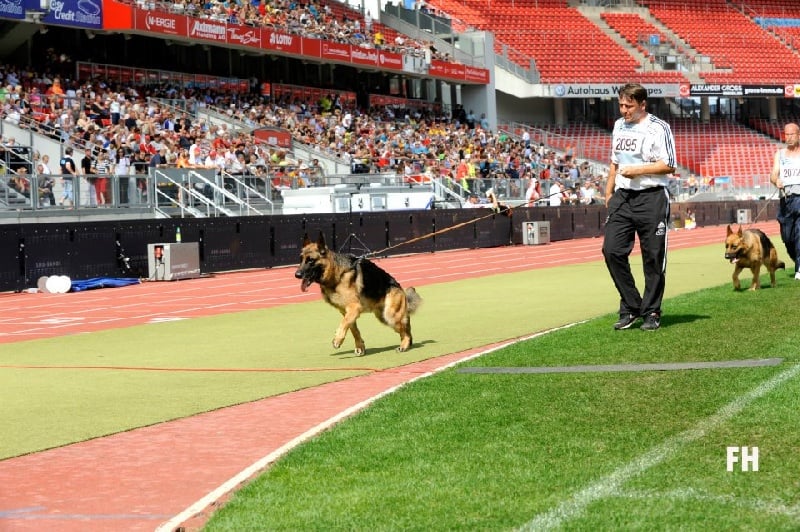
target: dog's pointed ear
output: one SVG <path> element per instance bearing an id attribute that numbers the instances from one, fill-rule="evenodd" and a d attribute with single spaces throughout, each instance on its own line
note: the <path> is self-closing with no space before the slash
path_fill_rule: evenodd
<path id="1" fill-rule="evenodd" d="M 324 234 L 320 231 L 317 242 L 318 249 L 320 253 L 324 254 L 327 249 L 326 243 L 325 241 Z"/>
<path id="2" fill-rule="evenodd" d="M 727 228 L 727 236 L 729 236 L 734 233 L 733 232 L 730 225 L 728 225 Z"/>
<path id="3" fill-rule="evenodd" d="M 303 237 L 303 241 L 302 246 L 304 247 L 311 243 L 307 233 L 305 233 Z"/>
<path id="4" fill-rule="evenodd" d="M 743 231 L 741 226 L 740 224 L 737 233 L 738 236 L 741 237 L 743 236 Z"/>

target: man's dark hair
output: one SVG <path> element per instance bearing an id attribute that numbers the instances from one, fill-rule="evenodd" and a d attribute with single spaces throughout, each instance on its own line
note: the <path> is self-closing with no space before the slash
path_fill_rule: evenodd
<path id="1" fill-rule="evenodd" d="M 629 98 L 639 103 L 644 102 L 647 98 L 647 89 L 640 84 L 636 83 L 630 83 L 625 85 L 620 89 L 618 95 L 620 99 L 624 97 Z"/>

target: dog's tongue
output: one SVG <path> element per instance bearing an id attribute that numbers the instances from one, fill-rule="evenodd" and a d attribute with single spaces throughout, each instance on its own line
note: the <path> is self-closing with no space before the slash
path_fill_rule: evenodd
<path id="1" fill-rule="evenodd" d="M 305 278 L 303 278 L 301 284 L 301 290 L 302 292 L 306 292 L 312 283 L 311 281 Z"/>
<path id="2" fill-rule="evenodd" d="M 731 259 L 730 258 L 730 263 L 732 263 L 732 264 L 737 262 L 738 260 L 739 259 L 735 257 Z"/>

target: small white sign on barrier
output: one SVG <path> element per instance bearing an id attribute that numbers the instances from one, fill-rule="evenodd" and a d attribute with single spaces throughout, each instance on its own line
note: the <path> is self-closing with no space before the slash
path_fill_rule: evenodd
<path id="1" fill-rule="evenodd" d="M 737 224 L 741 224 L 740 225 L 752 223 L 752 218 L 751 209 L 737 209 Z"/>
<path id="2" fill-rule="evenodd" d="M 522 223 L 523 244 L 528 245 L 535 245 L 548 244 L 550 241 L 550 221 L 528 221 Z"/>

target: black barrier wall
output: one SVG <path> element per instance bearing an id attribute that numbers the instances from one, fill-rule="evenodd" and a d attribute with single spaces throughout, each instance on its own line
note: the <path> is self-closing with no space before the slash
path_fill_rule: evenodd
<path id="1" fill-rule="evenodd" d="M 148 244 L 175 242 L 178 231 L 182 242 L 197 242 L 201 274 L 208 274 L 225 271 L 293 265 L 297 263 L 304 236 L 316 241 L 321 232 L 330 248 L 355 255 L 374 254 L 384 256 L 465 248 L 492 247 L 523 243 L 522 223 L 528 221 L 549 221 L 551 241 L 602 236 L 606 210 L 604 206 L 542 207 L 513 209 L 510 215 L 494 213 L 487 209 L 438 210 L 294 215 L 200 219 L 138 220 L 90 222 L 25 224 L 0 226 L 0 291 L 19 291 L 35 286 L 41 276 L 66 275 L 75 281 L 99 277 L 148 277 Z M 778 201 L 756 201 L 672 204 L 671 211 L 676 228 L 691 212 L 699 226 L 736 223 L 740 209 L 749 209 L 756 221 L 775 220 Z"/>

